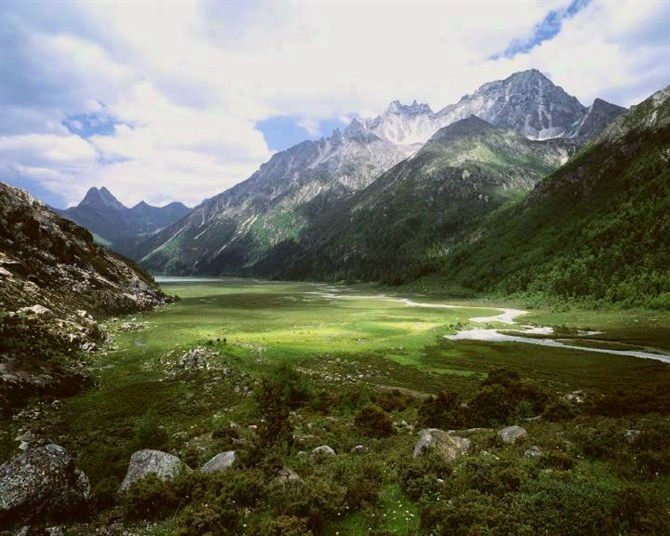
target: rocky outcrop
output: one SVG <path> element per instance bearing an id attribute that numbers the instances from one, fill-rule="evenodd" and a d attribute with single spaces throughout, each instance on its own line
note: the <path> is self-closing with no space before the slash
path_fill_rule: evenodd
<path id="1" fill-rule="evenodd" d="M 221 471 L 224 471 L 233 467 L 238 458 L 236 451 L 227 451 L 219 453 L 203 465 L 201 471 L 205 473 L 209 473 Z"/>
<path id="2" fill-rule="evenodd" d="M 6 415 L 35 395 L 66 396 L 75 392 L 84 382 L 79 376 L 85 376 L 78 353 L 96 351 L 105 338 L 95 319 L 110 315 L 151 309 L 167 300 L 159 288 L 146 273 L 129 261 L 96 244 L 88 231 L 59 216 L 22 190 L 0 183 L 0 413 Z"/>
<path id="3" fill-rule="evenodd" d="M 453 461 L 468 453 L 472 444 L 469 439 L 460 437 L 438 429 L 425 429 L 419 432 L 419 439 L 415 445 L 413 455 L 415 458 L 423 454 L 428 451 L 433 451 L 447 461 Z"/>
<path id="4" fill-rule="evenodd" d="M 498 431 L 497 436 L 503 443 L 512 444 L 516 442 L 521 439 L 528 437 L 527 431 L 523 428 L 519 426 L 510 426 L 502 429 Z"/>
<path id="5" fill-rule="evenodd" d="M 159 479 L 166 481 L 172 480 L 185 471 L 191 470 L 177 457 L 168 453 L 156 450 L 145 449 L 136 452 L 131 456 L 129 466 L 124 479 L 119 489 L 119 493 L 123 493 L 127 491 L 133 483 L 148 475 L 152 474 L 156 475 Z"/>
<path id="6" fill-rule="evenodd" d="M 10 526 L 17 521 L 24 525 L 35 522 L 72 519 L 86 512 L 91 493 L 91 487 L 88 479 L 84 473 L 76 467 L 72 458 L 62 446 L 50 444 L 43 447 L 35 448 L 15 457 L 0 467 L 0 527 Z"/>

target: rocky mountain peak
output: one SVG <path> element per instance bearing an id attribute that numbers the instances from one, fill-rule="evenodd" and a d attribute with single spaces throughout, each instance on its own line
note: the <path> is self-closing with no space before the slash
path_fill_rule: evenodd
<path id="1" fill-rule="evenodd" d="M 121 210 L 125 210 L 127 208 L 104 186 L 99 189 L 95 187 L 90 188 L 83 199 L 80 203 L 79 206 L 114 208 Z"/>
<path id="2" fill-rule="evenodd" d="M 431 141 L 441 140 L 452 137 L 464 136 L 484 133 L 496 128 L 494 126 L 478 117 L 473 114 L 466 118 L 455 122 L 441 129 L 432 136 Z"/>
<path id="3" fill-rule="evenodd" d="M 429 105 L 425 103 L 418 103 L 415 99 L 411 105 L 404 105 L 398 100 L 392 101 L 385 112 L 385 115 L 393 114 L 400 115 L 406 115 L 410 116 L 415 115 L 428 115 L 433 113 Z"/>

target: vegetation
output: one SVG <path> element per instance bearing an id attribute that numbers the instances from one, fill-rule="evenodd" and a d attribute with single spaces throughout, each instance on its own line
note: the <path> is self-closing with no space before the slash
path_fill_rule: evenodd
<path id="1" fill-rule="evenodd" d="M 124 319 L 109 322 L 110 344 L 90 357 L 96 387 L 64 400 L 62 409 L 40 406 L 41 416 L 29 423 L 34 433 L 55 438 L 79 457 L 77 463 L 92 480 L 94 513 L 84 525 L 70 527 L 73 534 L 89 534 L 119 518 L 133 534 L 168 534 L 333 535 L 338 534 L 469 534 L 486 531 L 498 534 L 661 534 L 667 520 L 670 479 L 669 367 L 661 362 L 518 344 L 494 344 L 444 340 L 442 336 L 468 324 L 469 318 L 493 313 L 470 302 L 456 309 L 412 307 L 391 298 L 369 298 L 370 289 L 347 289 L 351 298 L 331 299 L 321 285 L 232 281 L 164 286 L 183 299 L 156 312 L 133 317 L 140 329 L 124 331 Z M 177 455 L 193 469 L 168 483 L 151 476 L 135 483 L 125 495 L 116 494 L 132 453 L 139 448 L 157 448 Z M 419 430 L 428 427 L 455 430 L 472 441 L 468 455 L 449 462 L 431 453 L 415 458 L 412 454 Z M 630 324 L 636 313 L 600 316 L 597 311 L 558 313 L 537 310 L 534 317 L 584 327 L 613 329 Z M 235 449 L 239 460 L 225 472 L 206 474 L 196 470 L 218 453 Z M 15 453 L 18 421 L 5 420 L 0 434 L 3 460 Z M 207 350 L 208 367 L 188 370 L 177 365 L 184 353 L 196 346 Z M 529 436 L 509 445 L 498 440 L 498 428 L 519 423 Z M 311 457 L 312 449 L 328 444 L 336 455 Z M 668 318 L 655 312 L 659 330 L 667 329 Z M 540 449 L 538 458 L 524 455 L 532 446 Z M 581 402 L 566 396 L 579 389 Z"/>

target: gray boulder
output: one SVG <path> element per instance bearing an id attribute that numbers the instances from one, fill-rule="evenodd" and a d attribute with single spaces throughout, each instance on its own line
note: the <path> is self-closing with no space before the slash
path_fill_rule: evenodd
<path id="1" fill-rule="evenodd" d="M 334 450 L 330 446 L 326 445 L 322 445 L 313 449 L 311 456 L 313 458 L 319 458 L 327 456 L 335 456 L 336 454 Z"/>
<path id="2" fill-rule="evenodd" d="M 119 493 L 125 493 L 133 483 L 150 474 L 154 474 L 160 479 L 166 481 L 172 480 L 185 471 L 191 470 L 177 457 L 168 453 L 156 450 L 145 449 L 136 452 L 132 454 L 127 472 L 123 481 L 119 489 Z"/>
<path id="3" fill-rule="evenodd" d="M 498 436 L 503 443 L 511 444 L 515 443 L 518 439 L 526 438 L 528 435 L 527 431 L 523 428 L 519 426 L 510 426 L 502 429 L 498 431 Z"/>
<path id="4" fill-rule="evenodd" d="M 75 466 L 73 459 L 62 446 L 50 444 L 45 446 L 28 450 L 0 466 L 0 526 L 8 526 L 19 521 L 23 524 L 46 520 L 65 519 L 77 513 L 86 512 L 91 493 L 90 483 L 86 475 Z"/>
<path id="5" fill-rule="evenodd" d="M 438 429 L 424 429 L 419 432 L 419 439 L 414 447 L 413 456 L 415 458 L 430 450 L 435 452 L 447 461 L 451 461 L 455 460 L 468 452 L 471 446 L 471 440 L 453 435 Z"/>
<path id="6" fill-rule="evenodd" d="M 532 446 L 524 452 L 523 456 L 526 458 L 533 459 L 542 457 L 543 453 L 539 446 Z"/>
<path id="7" fill-rule="evenodd" d="M 275 481 L 279 484 L 284 485 L 295 482 L 301 482 L 302 480 L 299 475 L 287 467 L 283 467 L 278 473 L 277 478 L 276 476 Z"/>
<path id="8" fill-rule="evenodd" d="M 202 466 L 201 472 L 210 473 L 220 471 L 224 471 L 232 467 L 238 458 L 235 451 L 220 452 Z"/>

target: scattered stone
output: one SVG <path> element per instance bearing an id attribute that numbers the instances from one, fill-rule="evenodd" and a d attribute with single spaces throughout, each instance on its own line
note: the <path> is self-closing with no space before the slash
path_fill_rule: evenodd
<path id="1" fill-rule="evenodd" d="M 633 429 L 629 429 L 624 432 L 624 439 L 630 444 L 634 443 L 636 439 L 640 436 L 641 433 L 640 430 Z"/>
<path id="2" fill-rule="evenodd" d="M 526 458 L 533 459 L 541 457 L 543 455 L 543 451 L 537 446 L 533 446 L 524 452 L 523 457 Z"/>
<path id="3" fill-rule="evenodd" d="M 285 485 L 289 483 L 302 481 L 299 475 L 290 469 L 285 467 L 279 471 L 278 475 L 275 480 L 279 484 Z"/>
<path id="4" fill-rule="evenodd" d="M 219 453 L 203 465 L 201 471 L 205 473 L 210 473 L 220 471 L 224 471 L 232 467 L 237 460 L 238 457 L 235 451 L 227 451 Z"/>
<path id="5" fill-rule="evenodd" d="M 513 444 L 518 440 L 527 437 L 528 435 L 527 431 L 523 428 L 519 426 L 510 426 L 502 429 L 498 431 L 498 436 L 502 442 L 509 444 Z"/>
<path id="6" fill-rule="evenodd" d="M 97 351 L 98 347 L 96 343 L 91 341 L 86 341 L 88 342 L 84 342 L 81 346 L 81 349 L 86 352 L 93 352 Z"/>
<path id="7" fill-rule="evenodd" d="M 317 447 L 312 450 L 311 458 L 314 459 L 323 457 L 328 456 L 335 456 L 336 454 L 334 450 L 330 446 L 326 445 L 321 446 Z"/>
<path id="8" fill-rule="evenodd" d="M 365 445 L 356 445 L 351 449 L 351 453 L 358 454 L 360 454 L 368 452 L 369 448 Z"/>
<path id="9" fill-rule="evenodd" d="M 0 467 L 0 526 L 7 526 L 17 521 L 28 523 L 37 521 L 65 519 L 75 514 L 86 512 L 91 493 L 90 482 L 83 472 L 75 467 L 74 460 L 62 446 L 50 444 L 43 447 L 34 448 L 16 456 Z"/>
<path id="10" fill-rule="evenodd" d="M 125 493 L 133 483 L 150 474 L 154 474 L 160 479 L 166 481 L 172 480 L 184 471 L 190 471 L 190 469 L 177 457 L 168 453 L 156 450 L 145 449 L 136 452 L 132 454 L 127 472 L 123 481 L 119 489 L 119 493 Z"/>
<path id="11" fill-rule="evenodd" d="M 580 390 L 579 390 L 566 394 L 565 397 L 564 397 L 566 401 L 575 403 L 580 404 L 584 403 L 585 397 L 584 392 Z"/>
<path id="12" fill-rule="evenodd" d="M 433 450 L 447 461 L 452 461 L 467 453 L 470 449 L 471 443 L 469 439 L 450 434 L 442 430 L 436 429 L 424 429 L 419 432 L 419 439 L 414 448 L 413 457 L 418 457 L 427 450 Z"/>

